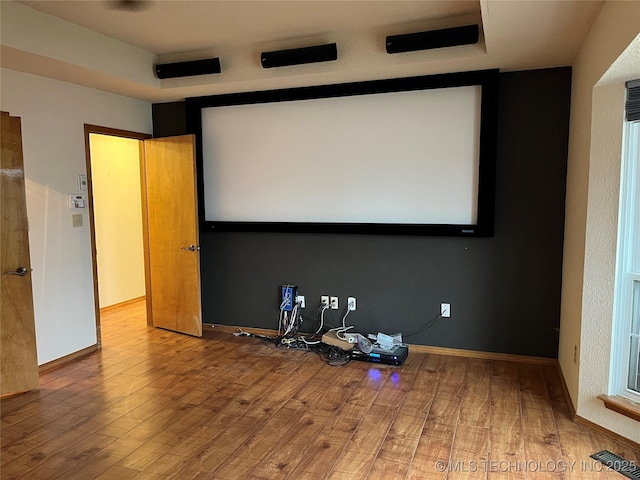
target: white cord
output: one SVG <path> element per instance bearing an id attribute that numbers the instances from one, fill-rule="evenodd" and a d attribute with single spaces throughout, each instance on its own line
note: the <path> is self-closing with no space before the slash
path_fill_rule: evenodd
<path id="1" fill-rule="evenodd" d="M 280 333 L 283 326 L 286 326 L 287 320 L 287 312 L 282 310 L 280 312 L 280 318 L 278 328 L 278 337 L 280 337 Z"/>
<path id="2" fill-rule="evenodd" d="M 336 335 L 340 340 L 347 341 L 347 339 L 344 333 L 349 330 L 355 327 L 353 326 L 346 326 L 346 319 L 349 314 L 350 310 L 348 308 L 345 314 L 342 319 L 342 325 L 343 326 L 330 329 L 330 331 L 336 331 Z"/>
<path id="3" fill-rule="evenodd" d="M 354 328 L 354 326 L 350 326 L 348 327 L 344 327 L 336 329 L 336 335 L 339 339 L 344 341 L 348 341 L 345 335 L 343 334 L 347 331 L 353 328 Z"/>
<path id="4" fill-rule="evenodd" d="M 344 333 L 349 330 L 355 328 L 354 326 L 347 326 L 349 327 L 343 326 L 339 326 L 341 327 L 337 327 L 329 329 L 329 331 L 335 331 L 338 338 L 342 340 L 347 341 L 346 336 L 344 336 Z"/>
<path id="5" fill-rule="evenodd" d="M 291 316 L 291 320 L 283 336 L 286 336 L 292 331 L 296 324 L 297 313 L 299 309 L 301 306 L 301 302 L 297 302 L 292 310 Z"/>
<path id="6" fill-rule="evenodd" d="M 347 310 L 344 316 L 343 315 L 342 324 L 343 328 L 346 328 L 345 321 L 350 312 L 350 310 L 348 307 Z"/>
<path id="7" fill-rule="evenodd" d="M 296 308 L 294 307 L 291 314 L 291 318 L 289 322 L 285 325 L 286 329 L 283 334 L 284 338 L 285 337 L 289 334 L 293 327 L 296 310 Z"/>
<path id="8" fill-rule="evenodd" d="M 318 329 L 315 333 L 316 336 L 322 329 L 324 325 L 324 312 L 330 307 L 327 305 L 323 305 L 322 307 L 321 314 L 320 325 Z"/>
<path id="9" fill-rule="evenodd" d="M 288 283 L 285 287 L 285 294 L 283 295 L 283 299 L 280 306 L 279 322 L 278 327 L 278 338 L 280 335 L 281 329 L 283 322 L 283 311 L 284 313 L 284 319 L 286 323 L 286 313 L 284 310 L 289 299 L 286 296 L 286 291 L 292 286 Z"/>

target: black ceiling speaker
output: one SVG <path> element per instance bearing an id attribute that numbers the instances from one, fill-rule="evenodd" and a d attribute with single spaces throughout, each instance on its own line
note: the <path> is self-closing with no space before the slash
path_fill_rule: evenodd
<path id="1" fill-rule="evenodd" d="M 320 62 L 333 61 L 337 59 L 337 46 L 335 42 L 331 44 L 321 45 L 301 48 L 267 52 L 261 53 L 261 63 L 263 68 L 269 68 L 303 64 Z"/>
<path id="2" fill-rule="evenodd" d="M 150 0 L 110 0 L 109 4 L 111 8 L 118 10 L 124 11 L 128 11 L 132 12 L 146 10 L 150 5 Z"/>
<path id="3" fill-rule="evenodd" d="M 208 74 L 216 74 L 221 72 L 220 62 L 219 58 L 213 58 L 209 59 L 163 64 L 157 64 L 155 67 L 156 74 L 159 79 L 175 78 Z"/>
<path id="4" fill-rule="evenodd" d="M 479 29 L 478 25 L 470 25 L 466 26 L 430 31 L 399 35 L 386 36 L 386 51 L 390 54 L 422 50 L 456 46 L 477 43 L 479 39 Z"/>

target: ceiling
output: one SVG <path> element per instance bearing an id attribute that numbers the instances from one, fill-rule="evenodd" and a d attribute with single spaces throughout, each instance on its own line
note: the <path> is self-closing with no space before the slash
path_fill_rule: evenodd
<path id="1" fill-rule="evenodd" d="M 2 1 L 2 51 L 0 62 L 3 67 L 51 77 L 149 101 L 170 101 L 192 96 L 374 79 L 493 68 L 512 70 L 552 67 L 571 64 L 602 5 L 602 1 L 565 0 L 375 1 L 289 1 L 147 0 L 139 10 L 118 9 L 112 0 L 72 1 L 40 0 Z M 475 45 L 390 55 L 384 49 L 384 36 L 472 24 L 481 25 L 481 40 Z M 261 69 L 259 58 L 261 51 L 295 48 L 333 42 L 338 44 L 338 61 L 273 69 Z M 155 63 L 200 59 L 219 56 L 224 70 L 221 74 L 158 81 L 153 72 Z"/>
<path id="2" fill-rule="evenodd" d="M 481 14 L 479 1 L 295 1 L 211 1 L 184 0 L 178 1 L 154 0 L 141 3 L 147 7 L 137 10 L 116 9 L 113 1 L 76 1 L 27 0 L 20 3 L 160 55 L 202 50 L 218 45 L 243 45 L 301 38 L 337 31 L 355 31 L 376 28 L 381 26 L 403 24 L 422 19 L 434 20 L 447 19 L 469 14 Z"/>

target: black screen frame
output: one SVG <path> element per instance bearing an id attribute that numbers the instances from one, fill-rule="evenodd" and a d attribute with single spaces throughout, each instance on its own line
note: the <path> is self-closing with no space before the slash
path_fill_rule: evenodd
<path id="1" fill-rule="evenodd" d="M 210 96 L 186 98 L 187 132 L 196 136 L 196 163 L 199 222 L 202 230 L 213 231 L 248 232 L 324 233 L 377 234 L 483 237 L 491 237 L 494 233 L 495 209 L 495 173 L 496 169 L 499 73 L 497 69 L 487 70 L 368 81 L 215 95 Z M 481 97 L 477 219 L 476 224 L 422 224 L 366 223 L 292 222 L 251 222 L 207 221 L 205 215 L 203 169 L 202 109 L 214 107 L 305 100 L 445 88 L 481 85 Z"/>

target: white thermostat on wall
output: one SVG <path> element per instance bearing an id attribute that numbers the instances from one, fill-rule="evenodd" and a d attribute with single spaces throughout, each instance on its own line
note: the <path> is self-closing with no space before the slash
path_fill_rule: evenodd
<path id="1" fill-rule="evenodd" d="M 79 208 L 85 208 L 86 203 L 85 198 L 85 196 L 81 194 L 69 194 L 69 207 L 70 209 Z"/>

